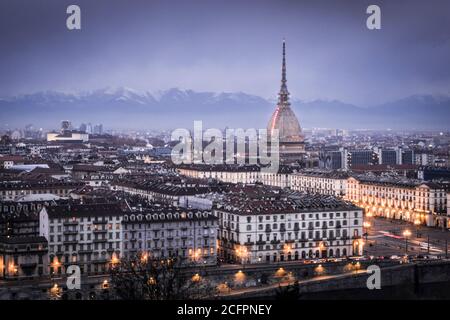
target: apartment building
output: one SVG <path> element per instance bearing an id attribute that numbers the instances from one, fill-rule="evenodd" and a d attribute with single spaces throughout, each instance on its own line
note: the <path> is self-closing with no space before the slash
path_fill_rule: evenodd
<path id="1" fill-rule="evenodd" d="M 123 227 L 123 245 L 124 255 L 128 257 L 138 256 L 145 257 L 151 256 L 155 258 L 177 258 L 188 264 L 216 265 L 217 261 L 217 239 L 218 219 L 210 213 L 212 211 L 188 210 L 177 207 L 161 204 L 155 204 L 148 208 L 125 214 L 122 221 Z"/>
<path id="2" fill-rule="evenodd" d="M 281 190 L 272 189 L 262 186 L 245 186 L 226 195 L 213 208 L 214 215 L 219 218 L 219 256 L 226 261 L 234 261 L 242 263 L 255 263 L 284 261 L 305 259 L 361 255 L 364 243 L 361 237 L 363 233 L 363 210 L 350 203 L 332 196 L 291 192 L 287 193 Z"/>
<path id="3" fill-rule="evenodd" d="M 122 245 L 122 220 L 124 211 L 120 203 L 106 203 L 84 204 L 79 203 L 44 207 L 41 211 L 39 217 L 40 223 L 40 236 L 47 238 L 49 251 L 49 264 L 50 274 L 55 275 L 66 273 L 67 266 L 78 265 L 83 274 L 98 274 L 105 273 L 111 264 L 118 260 L 123 252 Z"/>
<path id="4" fill-rule="evenodd" d="M 362 175 L 360 176 L 350 177 L 348 180 L 346 199 L 365 209 L 366 213 L 387 218 L 403 220 L 414 223 L 418 223 L 429 226 L 434 226 L 448 228 L 447 195 L 445 186 L 437 183 L 410 179 Z"/>
<path id="5" fill-rule="evenodd" d="M 321 170 L 301 170 L 301 171 L 293 173 L 289 175 L 289 185 L 292 190 L 310 193 L 317 193 L 327 195 L 332 195 L 338 197 L 342 197 L 346 194 L 348 174 L 344 172 Z"/>

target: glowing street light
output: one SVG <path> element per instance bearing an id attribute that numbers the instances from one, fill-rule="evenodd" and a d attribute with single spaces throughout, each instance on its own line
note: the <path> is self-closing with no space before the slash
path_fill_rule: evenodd
<path id="1" fill-rule="evenodd" d="M 371 223 L 367 221 L 366 220 L 363 224 L 363 226 L 365 229 L 365 233 L 366 243 L 368 240 L 368 236 L 369 228 L 371 227 Z"/>
<path id="2" fill-rule="evenodd" d="M 285 269 L 281 267 L 275 272 L 275 276 L 278 277 L 283 277 L 286 273 Z"/>
<path id="3" fill-rule="evenodd" d="M 50 289 L 50 295 L 51 299 L 56 299 L 60 298 L 61 288 L 59 288 L 59 286 L 55 283 Z"/>
<path id="4" fill-rule="evenodd" d="M 114 265 L 118 264 L 120 261 L 116 254 L 117 253 L 113 253 L 111 259 L 111 264 Z"/>
<path id="5" fill-rule="evenodd" d="M 14 262 L 10 262 L 8 266 L 8 272 L 13 275 L 16 275 L 18 271 L 18 269 L 16 265 L 15 266 Z"/>
<path id="6" fill-rule="evenodd" d="M 408 252 L 408 237 L 412 236 L 411 235 L 411 232 L 409 230 L 405 230 L 403 233 L 403 235 L 405 238 L 405 252 L 406 256 Z"/>
<path id="7" fill-rule="evenodd" d="M 199 282 L 201 279 L 201 275 L 200 277 L 199 273 L 197 273 L 193 275 L 191 279 L 193 283 L 194 282 Z"/>
<path id="8" fill-rule="evenodd" d="M 416 237 L 419 238 L 419 226 L 421 223 L 419 219 L 415 219 L 414 222 L 414 224 L 416 228 Z"/>
<path id="9" fill-rule="evenodd" d="M 148 260 L 148 252 L 147 254 L 146 252 L 142 254 L 141 257 L 141 261 L 142 263 L 146 263 Z"/>
<path id="10" fill-rule="evenodd" d="M 320 275 L 324 274 L 325 270 L 325 268 L 321 265 L 323 264 L 319 264 L 315 269 L 314 272 L 315 270 L 316 275 Z"/>
<path id="11" fill-rule="evenodd" d="M 249 252 L 245 246 L 239 246 L 236 250 L 236 255 L 241 261 L 241 263 L 246 260 L 248 259 Z"/>
<path id="12" fill-rule="evenodd" d="M 241 270 L 239 270 L 239 271 L 235 273 L 235 282 L 239 283 L 243 283 L 244 282 L 246 277 L 245 273 Z"/>

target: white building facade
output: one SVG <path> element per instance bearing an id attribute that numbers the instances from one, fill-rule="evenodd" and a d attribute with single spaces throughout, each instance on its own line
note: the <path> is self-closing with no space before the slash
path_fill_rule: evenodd
<path id="1" fill-rule="evenodd" d="M 80 267 L 82 274 L 101 274 L 106 273 L 111 264 L 117 262 L 123 252 L 122 245 L 122 220 L 123 212 L 118 204 L 93 204 L 85 205 L 79 204 L 77 205 L 51 206 L 43 208 L 40 213 L 40 236 L 44 236 L 48 242 L 49 266 L 51 275 L 65 274 L 68 266 L 76 264 Z"/>
<path id="2" fill-rule="evenodd" d="M 296 199 L 271 197 L 267 195 L 262 199 L 241 198 L 239 203 L 239 197 L 227 200 L 214 206 L 214 213 L 219 219 L 219 255 L 226 261 L 233 261 L 243 263 L 264 263 L 295 260 L 350 256 L 362 254 L 364 243 L 362 239 L 363 229 L 363 210 L 349 203 L 330 196 L 314 196 L 302 194 Z"/>
<path id="3" fill-rule="evenodd" d="M 212 215 L 210 211 L 190 210 L 184 211 L 179 208 L 170 207 L 150 211 L 136 212 L 125 214 L 123 222 L 123 226 L 124 256 L 129 257 L 138 256 L 142 257 L 165 258 L 176 258 L 188 264 L 217 265 L 217 239 L 218 219 Z"/>

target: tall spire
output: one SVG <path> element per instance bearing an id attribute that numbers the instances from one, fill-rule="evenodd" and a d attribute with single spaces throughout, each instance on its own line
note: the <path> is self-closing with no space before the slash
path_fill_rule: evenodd
<path id="1" fill-rule="evenodd" d="M 285 40 L 283 37 L 283 42 L 282 63 L 282 71 L 281 88 L 280 88 L 278 104 L 281 106 L 288 106 L 290 105 L 289 100 L 289 93 L 287 88 L 286 69 L 286 47 Z"/>

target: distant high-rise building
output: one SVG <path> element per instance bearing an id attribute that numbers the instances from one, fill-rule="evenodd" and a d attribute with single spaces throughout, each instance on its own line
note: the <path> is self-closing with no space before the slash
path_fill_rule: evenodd
<path id="1" fill-rule="evenodd" d="M 71 129 L 71 122 L 68 120 L 64 120 L 62 121 L 61 122 L 61 132 L 63 132 Z"/>
<path id="2" fill-rule="evenodd" d="M 388 165 L 414 164 L 413 157 L 414 155 L 413 150 L 408 149 L 404 149 L 401 145 L 400 147 L 381 149 L 383 148 L 374 148 L 374 152 L 377 154 L 378 158 L 379 164 Z"/>
<path id="3" fill-rule="evenodd" d="M 401 158 L 400 160 L 398 149 L 388 149 L 374 148 L 374 152 L 375 152 L 378 158 L 378 162 L 377 164 L 389 165 L 393 165 L 400 164 Z"/>
<path id="4" fill-rule="evenodd" d="M 93 132 L 92 124 L 90 123 L 88 123 L 86 127 L 86 131 L 88 134 L 92 134 Z"/>
<path id="5" fill-rule="evenodd" d="M 401 164 L 414 164 L 414 151 L 409 149 L 404 149 L 406 150 L 401 150 Z"/>
<path id="6" fill-rule="evenodd" d="M 277 106 L 268 124 L 267 129 L 268 135 L 271 135 L 276 128 L 279 132 L 279 151 L 280 161 L 285 162 L 290 162 L 300 160 L 305 153 L 304 138 L 299 122 L 293 111 L 290 107 L 289 94 L 287 87 L 286 70 L 286 49 L 285 42 L 283 39 L 282 73 L 281 86 L 278 96 L 279 95 Z"/>
<path id="7" fill-rule="evenodd" d="M 347 167 L 352 168 L 350 167 L 365 165 L 371 165 L 378 164 L 379 162 L 378 155 L 373 150 L 367 149 L 368 150 L 363 149 L 365 150 L 351 150 L 347 151 Z"/>
<path id="8" fill-rule="evenodd" d="M 346 159 L 343 150 L 338 150 L 334 151 L 326 151 L 321 153 L 319 157 L 319 166 L 322 168 L 337 170 L 341 169 L 345 169 L 346 163 Z"/>
<path id="9" fill-rule="evenodd" d="M 93 133 L 95 134 L 99 134 L 99 135 L 103 133 L 103 126 L 102 124 L 98 124 L 94 126 Z"/>
<path id="10" fill-rule="evenodd" d="M 84 132 L 86 132 L 87 128 L 87 125 L 84 123 L 82 123 L 79 127 L 79 131 Z"/>
<path id="11" fill-rule="evenodd" d="M 434 155 L 432 151 L 428 151 L 423 150 L 425 151 L 419 151 L 414 153 L 414 161 L 416 165 L 427 166 L 433 166 L 434 164 Z"/>

